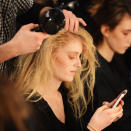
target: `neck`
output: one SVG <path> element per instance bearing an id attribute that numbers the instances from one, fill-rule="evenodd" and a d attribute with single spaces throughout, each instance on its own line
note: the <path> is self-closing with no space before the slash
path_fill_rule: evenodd
<path id="1" fill-rule="evenodd" d="M 54 78 L 51 79 L 50 77 L 50 80 L 45 84 L 41 84 L 40 88 L 38 90 L 39 94 L 43 95 L 41 96 L 46 96 L 51 97 L 49 96 L 54 96 L 54 95 L 59 93 L 58 90 L 61 84 L 61 81 L 58 80 Z"/>
<path id="2" fill-rule="evenodd" d="M 103 58 L 109 62 L 111 62 L 115 53 L 114 52 L 109 46 L 107 42 L 103 41 L 103 42 L 97 45 L 96 47 L 98 51 Z"/>

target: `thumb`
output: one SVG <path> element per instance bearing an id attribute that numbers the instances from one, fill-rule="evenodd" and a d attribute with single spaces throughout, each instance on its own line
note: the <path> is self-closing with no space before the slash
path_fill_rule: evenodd
<path id="1" fill-rule="evenodd" d="M 35 28 L 38 27 L 38 24 L 35 24 L 32 23 L 22 26 L 23 29 L 27 29 L 30 30 Z"/>
<path id="2" fill-rule="evenodd" d="M 100 107 L 100 108 L 98 109 L 102 111 L 107 109 L 110 108 L 106 105 L 104 105 Z"/>
<path id="3" fill-rule="evenodd" d="M 117 98 L 115 99 L 109 103 L 109 107 L 112 107 L 115 103 L 117 100 Z"/>
<path id="4" fill-rule="evenodd" d="M 101 103 L 103 104 L 101 105 L 108 105 L 110 103 L 106 101 L 105 101 Z"/>
<path id="5" fill-rule="evenodd" d="M 46 38 L 47 38 L 52 35 L 42 32 L 34 32 L 37 33 L 37 36 L 38 34 L 41 39 Z"/>

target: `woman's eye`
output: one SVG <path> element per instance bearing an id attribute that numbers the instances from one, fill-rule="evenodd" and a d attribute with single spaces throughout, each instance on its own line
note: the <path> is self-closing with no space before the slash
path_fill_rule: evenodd
<path id="1" fill-rule="evenodd" d="M 126 32 L 123 33 L 125 36 L 129 34 Z"/>
<path id="2" fill-rule="evenodd" d="M 69 56 L 70 59 L 75 59 L 75 56 Z"/>

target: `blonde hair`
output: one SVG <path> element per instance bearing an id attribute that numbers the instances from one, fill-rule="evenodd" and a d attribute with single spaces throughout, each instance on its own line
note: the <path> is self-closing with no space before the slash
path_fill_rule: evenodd
<path id="1" fill-rule="evenodd" d="M 64 29 L 60 31 L 56 34 L 51 36 L 46 40 L 43 43 L 40 50 L 34 53 L 26 55 L 20 56 L 17 63 L 15 73 L 13 77 L 16 78 L 16 83 L 19 88 L 25 93 L 23 94 L 29 94 L 27 98 L 29 100 L 34 96 L 36 96 L 38 88 L 41 82 L 44 83 L 48 82 L 49 79 L 52 74 L 52 72 L 50 64 L 50 60 L 53 52 L 58 48 L 63 46 L 70 41 L 75 38 L 81 40 L 81 41 L 83 45 L 83 50 L 81 56 L 82 65 L 80 69 L 77 72 L 72 82 L 66 82 L 64 86 L 68 88 L 68 100 L 71 106 L 74 111 L 76 118 L 81 117 L 86 110 L 87 106 L 87 104 L 91 99 L 93 95 L 93 90 L 95 79 L 95 70 L 97 61 L 95 55 L 95 51 L 96 51 L 92 38 L 88 32 L 81 28 L 79 28 L 79 31 L 74 33 L 67 31 Z M 88 88 L 89 93 L 88 102 L 86 100 L 84 94 L 84 84 L 86 84 Z"/>

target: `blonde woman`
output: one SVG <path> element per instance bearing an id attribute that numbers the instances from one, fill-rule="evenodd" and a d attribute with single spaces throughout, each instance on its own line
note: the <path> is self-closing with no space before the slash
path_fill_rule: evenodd
<path id="1" fill-rule="evenodd" d="M 41 46 L 40 50 L 35 53 L 22 56 L 19 57 L 16 67 L 16 71 L 13 77 L 15 77 L 17 85 L 26 96 L 27 101 L 31 102 L 34 107 L 35 114 L 41 129 L 38 130 L 56 131 L 60 131 L 71 130 L 77 131 L 88 130 L 93 131 L 95 128 L 100 130 L 111 124 L 116 118 L 122 116 L 122 103 L 117 107 L 112 109 L 105 105 L 99 108 L 95 113 L 88 124 L 89 125 L 82 125 L 82 117 L 87 109 L 87 101 L 84 95 L 83 84 L 87 84 L 88 89 L 90 94 L 89 99 L 93 96 L 93 89 L 95 77 L 95 70 L 97 62 L 95 56 L 95 48 L 92 43 L 92 39 L 90 35 L 83 28 L 79 28 L 78 32 L 69 32 L 64 29 L 56 34 L 51 36 L 43 42 L 42 46 Z"/>

